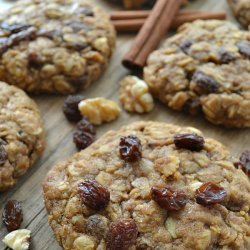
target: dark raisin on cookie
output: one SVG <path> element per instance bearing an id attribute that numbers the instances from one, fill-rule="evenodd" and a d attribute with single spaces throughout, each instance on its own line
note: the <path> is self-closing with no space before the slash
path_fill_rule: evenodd
<path id="1" fill-rule="evenodd" d="M 185 41 L 180 44 L 180 48 L 184 53 L 188 54 L 188 52 L 191 46 L 192 46 L 192 42 L 189 40 L 187 40 Z"/>
<path id="2" fill-rule="evenodd" d="M 22 209 L 20 202 L 19 202 L 15 200 L 11 200 L 7 202 L 3 210 L 3 212 L 2 216 L 3 222 L 9 232 L 19 229 L 23 220 L 23 216 Z"/>
<path id="3" fill-rule="evenodd" d="M 81 120 L 82 118 L 82 116 L 78 108 L 78 104 L 83 100 L 84 100 L 84 97 L 81 95 L 69 95 L 65 100 L 63 106 L 63 111 L 67 119 L 72 122 L 77 122 Z"/>
<path id="4" fill-rule="evenodd" d="M 125 218 L 116 221 L 112 223 L 107 234 L 107 250 L 129 250 L 136 242 L 136 241 L 138 234 L 138 230 L 136 224 L 133 219 Z"/>
<path id="5" fill-rule="evenodd" d="M 192 80 L 195 83 L 199 90 L 197 90 L 203 94 L 207 94 L 214 93 L 218 92 L 220 84 L 212 77 L 204 74 L 205 73 L 199 72 L 197 72 L 193 75 Z"/>
<path id="6" fill-rule="evenodd" d="M 20 43 L 21 41 L 26 40 L 34 39 L 35 38 L 37 33 L 37 29 L 36 28 L 31 26 L 31 27 L 28 28 L 28 29 L 20 31 L 20 32 L 12 34 L 9 38 L 10 44 L 12 45 L 16 45 Z"/>
<path id="7" fill-rule="evenodd" d="M 121 159 L 122 159 L 128 162 L 134 162 L 139 160 L 142 156 L 142 148 L 141 143 L 139 138 L 134 135 L 129 135 L 121 138 L 120 141 L 119 150 Z"/>
<path id="8" fill-rule="evenodd" d="M 219 53 L 220 57 L 220 63 L 225 64 L 227 64 L 235 60 L 236 58 L 235 56 L 231 54 L 227 51 L 222 51 Z"/>
<path id="9" fill-rule="evenodd" d="M 173 188 L 166 186 L 168 187 L 162 188 L 152 187 L 151 192 L 152 199 L 161 207 L 169 211 L 178 211 L 182 209 L 187 204 L 188 200 L 186 194 L 181 191 L 174 190 Z"/>
<path id="10" fill-rule="evenodd" d="M 7 160 L 8 158 L 8 156 L 4 146 L 2 146 L 4 145 L 0 143 L 0 166 L 3 166 Z"/>
<path id="11" fill-rule="evenodd" d="M 43 65 L 43 63 L 41 57 L 35 52 L 30 52 L 28 55 L 28 62 L 30 67 L 36 69 L 40 69 Z"/>
<path id="12" fill-rule="evenodd" d="M 185 103 L 183 107 L 183 111 L 186 113 L 193 115 L 196 115 L 202 113 L 202 108 L 201 103 L 199 99 L 188 99 Z"/>
<path id="13" fill-rule="evenodd" d="M 15 24 L 1 23 L 0 25 L 0 29 L 7 30 L 11 32 L 12 33 L 16 33 L 20 32 L 24 30 L 26 30 L 32 26 L 28 24 Z"/>
<path id="14" fill-rule="evenodd" d="M 86 233 L 98 238 L 100 240 L 106 236 L 108 225 L 108 219 L 105 217 L 101 215 L 95 214 L 97 215 L 93 215 L 88 218 L 85 225 L 85 231 Z"/>
<path id="15" fill-rule="evenodd" d="M 87 118 L 83 118 L 79 123 L 78 121 L 77 127 L 74 133 L 73 134 L 73 140 L 76 146 L 79 150 L 82 150 L 86 148 L 94 142 L 96 133 L 94 126 L 89 122 Z"/>
<path id="16" fill-rule="evenodd" d="M 2 56 L 8 49 L 8 38 L 0 38 L 0 56 Z"/>
<path id="17" fill-rule="evenodd" d="M 198 204 L 206 206 L 214 205 L 220 203 L 224 202 L 227 196 L 227 194 L 226 190 L 222 187 L 214 183 L 208 182 L 204 184 L 201 187 L 196 190 L 196 196 L 195 194 L 196 201 Z"/>
<path id="18" fill-rule="evenodd" d="M 239 160 L 240 160 L 239 162 L 235 162 L 234 165 L 236 168 L 241 169 L 242 169 L 242 170 L 245 174 L 249 176 L 250 174 L 250 150 L 248 150 L 244 151 L 241 155 Z"/>
<path id="19" fill-rule="evenodd" d="M 108 190 L 96 181 L 91 179 L 87 179 L 79 184 L 78 187 L 78 192 L 83 204 L 90 208 L 95 210 L 99 210 L 103 209 L 108 206 L 110 199 L 110 194 Z"/>
<path id="20" fill-rule="evenodd" d="M 88 7 L 81 7 L 78 11 L 80 12 L 78 13 L 84 14 L 86 16 L 94 16 L 94 12 L 93 12 L 92 8 Z"/>
<path id="21" fill-rule="evenodd" d="M 187 149 L 193 151 L 201 151 L 204 147 L 204 142 L 205 144 L 204 138 L 194 133 L 189 133 L 191 134 L 178 134 L 174 136 L 174 143 L 176 147 L 176 148 L 181 149 Z"/>
<path id="22" fill-rule="evenodd" d="M 239 50 L 239 52 L 247 58 L 250 59 L 250 42 L 246 41 L 242 41 L 238 43 L 237 46 Z"/>

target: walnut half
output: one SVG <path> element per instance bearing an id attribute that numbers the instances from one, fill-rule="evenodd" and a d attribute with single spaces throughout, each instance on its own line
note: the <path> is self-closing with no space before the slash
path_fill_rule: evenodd
<path id="1" fill-rule="evenodd" d="M 127 76 L 121 81 L 120 86 L 120 95 L 119 93 L 120 100 L 125 110 L 129 112 L 143 113 L 150 112 L 154 107 L 154 103 L 153 98 L 149 91 L 149 89 L 146 83 L 142 80 L 137 77 L 133 76 Z"/>
<path id="2" fill-rule="evenodd" d="M 115 120 L 120 114 L 121 110 L 118 105 L 118 104 L 110 100 L 109 100 L 102 98 L 95 98 L 91 99 L 86 99 L 80 102 L 78 106 L 79 109 L 82 115 L 83 116 L 87 118 L 91 123 L 95 125 L 99 125 L 103 123 L 104 122 L 109 122 Z"/>
<path id="3" fill-rule="evenodd" d="M 3 242 L 4 243 L 10 248 L 14 250 L 28 250 L 30 247 L 30 245 L 31 231 L 26 229 L 19 229 L 21 230 L 17 230 L 13 231 L 4 237 Z"/>

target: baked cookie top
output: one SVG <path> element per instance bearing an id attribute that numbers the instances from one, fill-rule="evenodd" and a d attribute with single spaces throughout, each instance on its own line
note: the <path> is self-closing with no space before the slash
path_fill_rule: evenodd
<path id="1" fill-rule="evenodd" d="M 250 183 L 243 171 L 234 167 L 233 160 L 224 146 L 213 139 L 205 138 L 200 131 L 194 128 L 177 126 L 163 123 L 151 122 L 138 122 L 122 128 L 118 131 L 110 131 L 89 147 L 66 161 L 58 164 L 49 172 L 43 184 L 45 204 L 48 212 L 49 222 L 55 233 L 57 239 L 64 249 L 104 249 L 181 249 L 248 249 L 250 245 L 250 222 L 249 218 L 250 198 Z"/>
<path id="2" fill-rule="evenodd" d="M 240 30 L 231 22 L 214 20 L 204 21 L 199 20 L 192 23 L 185 24 L 179 28 L 177 34 L 167 39 L 163 47 L 153 52 L 149 57 L 148 64 L 144 69 L 144 79 L 148 84 L 153 94 L 170 107 L 175 110 L 182 110 L 192 114 L 196 114 L 202 111 L 208 120 L 215 124 L 221 124 L 228 127 L 250 127 L 250 32 Z"/>
<path id="3" fill-rule="evenodd" d="M 102 10 L 86 0 L 25 0 L 17 2 L 9 11 L 0 15 L 0 79 L 23 89 L 28 92 L 35 92 L 58 93 L 64 94 L 74 92 L 81 88 L 86 87 L 98 78 L 105 69 L 112 54 L 115 44 L 115 32 L 107 14 Z"/>
<path id="4" fill-rule="evenodd" d="M 237 19 L 244 27 L 248 27 L 250 24 L 250 1 L 248 0 L 228 0 L 229 6 L 231 7 L 234 14 Z"/>
<path id="5" fill-rule="evenodd" d="M 42 153 L 44 149 L 44 130 L 43 125 L 38 108 L 34 101 L 29 98 L 23 91 L 13 86 L 11 86 L 3 82 L 0 82 L 0 192 L 11 188 L 17 181 L 17 179 L 25 173 Z"/>

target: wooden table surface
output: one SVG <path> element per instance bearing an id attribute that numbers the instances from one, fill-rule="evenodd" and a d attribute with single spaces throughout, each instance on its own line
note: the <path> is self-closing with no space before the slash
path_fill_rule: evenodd
<path id="1" fill-rule="evenodd" d="M 40 107 L 45 124 L 47 143 L 46 149 L 40 160 L 30 169 L 26 175 L 21 178 L 16 186 L 8 192 L 0 193 L 0 214 L 5 203 L 10 199 L 16 199 L 22 202 L 24 217 L 22 228 L 26 228 L 32 230 L 32 245 L 31 249 L 40 250 L 56 250 L 61 249 L 54 238 L 53 233 L 47 222 L 47 217 L 43 202 L 41 183 L 47 173 L 55 163 L 64 160 L 77 151 L 72 142 L 72 132 L 75 126 L 68 123 L 62 113 L 61 108 L 65 97 L 61 96 L 44 96 L 33 96 Z M 203 131 L 205 135 L 219 140 L 229 147 L 233 155 L 237 156 L 245 149 L 250 148 L 250 129 L 244 129 L 240 130 L 232 129 L 226 129 L 222 127 L 214 126 L 201 117 L 193 117 L 172 111 L 159 103 L 157 103 L 154 111 L 146 115 L 129 114 L 125 112 L 114 122 L 97 127 L 98 137 L 110 129 L 117 129 L 122 125 L 126 124 L 133 121 L 144 120 L 150 120 L 167 122 L 185 126 L 194 126 Z M 133 35 L 119 35 L 117 43 L 117 48 L 110 65 L 104 76 L 87 90 L 83 94 L 88 97 L 95 97 L 102 96 L 113 100 L 118 101 L 118 83 L 121 78 L 127 74 L 127 70 L 122 67 L 120 63 L 122 55 L 128 50 L 134 37 Z M 225 0 L 198 0 L 189 5 L 189 8 L 209 10 L 224 10 L 228 12 L 228 18 L 234 21 Z M 7 232 L 0 219 L 0 250 L 6 249 L 4 245 L 1 241 Z M 10 1 L 0 0 L 0 10 L 12 5 L 15 1 Z M 99 0 L 91 0 L 101 5 L 110 10 L 115 7 Z"/>

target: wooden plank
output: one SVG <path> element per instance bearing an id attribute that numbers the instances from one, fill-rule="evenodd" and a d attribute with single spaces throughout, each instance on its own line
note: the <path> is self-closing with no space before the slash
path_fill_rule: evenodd
<path id="1" fill-rule="evenodd" d="M 72 141 L 72 133 L 74 126 L 66 121 L 61 111 L 61 109 L 64 97 L 48 96 L 34 96 L 41 110 L 45 122 L 47 142 L 46 150 L 43 156 L 18 183 L 13 189 L 6 193 L 0 194 L 0 215 L 2 212 L 2 208 L 5 202 L 10 199 L 16 199 L 22 202 L 24 214 L 24 221 L 22 227 L 32 230 L 32 249 L 39 250 L 56 250 L 60 249 L 47 222 L 47 218 L 43 203 L 41 183 L 49 169 L 56 163 L 67 158 L 76 151 Z M 250 135 L 249 130 L 245 129 L 241 130 L 229 129 L 212 125 L 200 117 L 191 117 L 187 115 L 175 112 L 166 108 L 161 104 L 157 102 L 155 110 L 158 112 L 152 112 L 145 115 L 137 115 L 124 112 L 118 120 L 112 123 L 103 125 L 97 128 L 98 132 L 98 137 L 110 129 L 117 129 L 121 126 L 130 122 L 140 120 L 155 120 L 179 124 L 185 126 L 194 126 L 203 131 L 206 135 L 219 140 L 229 147 L 233 155 L 237 156 L 245 149 L 250 147 Z M 112 59 L 112 62 L 104 76 L 87 90 L 83 94 L 88 97 L 104 96 L 113 100 L 118 101 L 118 81 L 128 73 L 121 65 L 120 62 L 123 54 L 129 49 L 133 36 L 131 35 L 120 35 L 117 44 L 117 49 Z M 229 14 L 229 19 L 234 20 L 231 15 L 225 0 L 196 0 L 188 7 L 191 8 L 210 10 L 226 10 Z M 3 10 L 14 2 L 0 0 L 0 8 Z M 6 235 L 7 231 L 0 221 L 0 240 Z M 92 0 L 96 3 L 101 4 L 110 11 L 112 6 L 100 0 Z M 5 247 L 0 241 L 0 249 L 5 249 Z"/>

